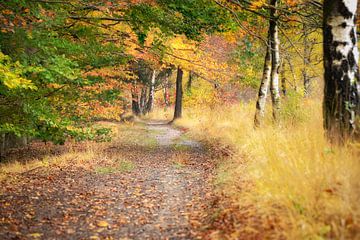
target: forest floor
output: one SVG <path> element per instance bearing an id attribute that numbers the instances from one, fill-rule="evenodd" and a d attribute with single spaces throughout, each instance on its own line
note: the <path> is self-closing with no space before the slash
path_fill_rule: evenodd
<path id="1" fill-rule="evenodd" d="M 158 121 L 136 123 L 129 127 L 122 124 L 111 124 L 117 131 L 117 137 L 110 143 L 98 143 L 72 144 L 65 146 L 57 146 L 47 145 L 45 151 L 43 142 L 36 144 L 13 154 L 17 161 L 27 162 L 32 156 L 37 158 L 37 164 L 33 164 L 26 170 L 2 170 L 0 181 L 0 239 L 203 239 L 209 213 L 208 209 L 214 202 L 214 198 L 211 180 L 214 164 L 211 154 L 199 143 L 189 139 L 183 131 Z"/>

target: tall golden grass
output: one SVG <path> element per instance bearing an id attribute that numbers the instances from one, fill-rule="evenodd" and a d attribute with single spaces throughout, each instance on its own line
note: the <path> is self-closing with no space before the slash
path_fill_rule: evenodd
<path id="1" fill-rule="evenodd" d="M 359 144 L 348 144 L 342 147 L 330 145 L 326 139 L 322 126 L 321 100 L 298 101 L 295 99 L 284 105 L 281 123 L 275 125 L 267 118 L 262 128 L 257 129 L 253 128 L 254 103 L 245 104 L 227 107 L 222 106 L 209 109 L 195 109 L 186 111 L 185 117 L 176 123 L 190 128 L 192 134 L 198 138 L 234 148 L 235 152 L 232 161 L 225 161 L 220 168 L 218 175 L 219 188 L 240 205 L 255 204 L 260 214 L 267 215 L 274 215 L 282 221 L 273 230 L 278 233 L 272 236 L 284 236 L 288 239 L 360 239 L 360 149 Z M 248 187 L 244 187 L 244 183 L 250 183 Z M 236 238 L 236 234 L 228 238 Z M 267 116 L 271 115 L 270 111 Z"/>

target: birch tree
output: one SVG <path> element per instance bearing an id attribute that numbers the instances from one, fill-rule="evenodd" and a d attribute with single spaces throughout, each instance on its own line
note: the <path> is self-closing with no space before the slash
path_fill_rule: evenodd
<path id="1" fill-rule="evenodd" d="M 153 70 L 152 73 L 151 81 L 150 83 L 149 94 L 149 98 L 147 104 L 147 112 L 151 112 L 152 111 L 154 106 L 155 92 L 155 86 L 156 74 L 156 70 Z"/>
<path id="2" fill-rule="evenodd" d="M 356 118 L 359 113 L 359 73 L 358 64 L 359 56 L 357 44 L 356 19 L 357 0 L 324 0 L 323 17 L 323 34 L 324 40 L 323 44 L 324 54 L 324 70 L 325 68 L 324 78 L 325 82 L 323 111 L 324 117 L 324 127 L 328 136 L 332 141 L 341 142 L 349 138 L 355 133 L 356 126 Z"/>
<path id="3" fill-rule="evenodd" d="M 266 49 L 263 72 L 261 83 L 258 94 L 258 99 L 256 105 L 256 110 L 255 117 L 254 121 L 255 127 L 260 127 L 263 119 L 264 118 L 266 101 L 271 75 L 271 59 L 270 38 L 270 33 L 269 31 L 268 38 L 268 43 Z"/>
<path id="4" fill-rule="evenodd" d="M 280 60 L 280 44 L 277 20 L 277 9 L 276 11 L 278 0 L 271 0 L 269 4 L 273 7 L 270 10 L 270 24 L 269 31 L 270 29 L 271 63 L 271 76 L 270 87 L 273 109 L 273 117 L 275 121 L 277 121 L 280 107 L 280 103 L 279 82 Z"/>
<path id="5" fill-rule="evenodd" d="M 277 0 L 270 0 L 270 19 L 269 26 L 268 39 L 265 58 L 264 63 L 263 74 L 261 83 L 258 95 L 258 99 L 256 105 L 256 110 L 254 122 L 256 128 L 261 125 L 262 119 L 264 117 L 266 101 L 267 93 L 270 83 L 270 89 L 273 108 L 273 117 L 276 122 L 278 119 L 278 114 L 280 107 L 279 79 L 280 71 L 280 45 L 276 13 L 277 15 Z"/>

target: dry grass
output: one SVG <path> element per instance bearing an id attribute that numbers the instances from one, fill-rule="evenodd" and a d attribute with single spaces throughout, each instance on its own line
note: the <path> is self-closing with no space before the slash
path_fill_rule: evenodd
<path id="1" fill-rule="evenodd" d="M 46 156 L 30 160 L 28 162 L 24 162 L 14 161 L 6 163 L 2 163 L 0 166 L 0 181 L 12 175 L 20 174 L 39 168 L 48 168 L 56 166 L 62 167 L 70 164 L 73 166 L 84 167 L 84 168 L 88 167 L 91 163 L 95 161 L 100 154 L 102 148 L 94 143 L 90 143 L 86 145 L 85 149 L 79 150 L 71 150 L 71 149 L 67 152 L 57 155 L 46 155 Z"/>
<path id="2" fill-rule="evenodd" d="M 144 125 L 131 122 L 126 122 L 121 124 L 108 122 L 102 121 L 97 124 L 103 127 L 111 128 L 112 132 L 112 141 L 99 143 L 95 142 L 86 142 L 80 143 L 70 142 L 65 145 L 67 146 L 59 146 L 62 150 L 54 154 L 49 152 L 48 154 L 40 155 L 33 159 L 26 159 L 26 161 L 20 161 L 15 158 L 14 160 L 0 164 L 0 181 L 30 171 L 41 168 L 41 171 L 47 171 L 53 167 L 64 167 L 68 166 L 82 168 L 90 171 L 94 171 L 100 173 L 125 172 L 130 171 L 136 167 L 133 163 L 124 158 L 117 152 L 112 153 L 107 149 L 115 149 L 119 146 L 128 145 L 133 145 L 146 146 L 150 148 L 157 148 L 157 142 L 155 138 L 156 133 L 148 130 Z"/>
<path id="3" fill-rule="evenodd" d="M 122 125 L 106 122 L 99 122 L 100 126 L 111 128 L 113 140 L 111 143 L 105 143 L 87 142 L 79 144 L 75 143 L 68 143 L 67 146 L 62 146 L 63 150 L 56 154 L 49 153 L 44 155 L 40 154 L 38 157 L 24 161 L 19 161 L 16 159 L 6 162 L 0 164 L 0 181 L 12 176 L 34 170 L 40 168 L 46 169 L 57 166 L 60 167 L 70 166 L 84 168 L 88 170 L 92 170 L 94 164 L 112 163 L 113 160 L 104 153 L 104 149 L 114 144 L 119 144 L 122 140 L 120 130 L 129 135 L 130 130 L 124 131 L 126 129 L 130 129 L 131 123 Z"/>
<path id="4" fill-rule="evenodd" d="M 261 129 L 253 130 L 253 122 L 254 104 L 235 106 L 224 109 L 224 107 L 189 111 L 177 124 L 190 128 L 194 136 L 217 144 L 228 145 L 235 149 L 236 153 L 231 161 L 224 162 L 220 168 L 217 181 L 221 190 L 240 206 L 255 205 L 257 213 L 263 216 L 271 216 L 275 214 L 280 220 L 275 226 L 273 237 L 284 236 L 288 239 L 321 239 L 325 238 L 344 239 L 360 239 L 360 176 L 359 145 L 348 145 L 344 147 L 331 146 L 326 140 L 322 128 L 321 107 L 318 101 L 308 101 L 304 103 L 284 107 L 288 110 L 280 126 L 274 126 L 268 119 Z M 236 238 L 236 232 L 227 237 L 231 239 Z"/>

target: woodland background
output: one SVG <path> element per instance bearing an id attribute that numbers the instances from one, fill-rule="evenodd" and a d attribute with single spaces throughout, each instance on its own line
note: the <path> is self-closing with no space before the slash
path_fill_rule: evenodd
<path id="1" fill-rule="evenodd" d="M 110 141 L 114 134 L 109 126 L 98 121 L 118 121 L 130 128 L 135 119 L 165 119 L 186 130 L 188 135 L 200 141 L 218 155 L 213 185 L 219 198 L 218 212 L 213 224 L 227 223 L 210 234 L 213 239 L 259 238 L 292 239 L 356 239 L 360 237 L 360 184 L 359 141 L 347 139 L 359 134 L 354 129 L 338 136 L 329 138 L 323 126 L 324 59 L 323 50 L 323 1 L 309 0 L 254 1 L 226 0 L 126 0 L 98 1 L 84 0 L 64 1 L 42 0 L 14 0 L 0 2 L 0 102 L 1 164 L 0 175 L 11 179 L 12 174 L 27 171 L 42 161 L 40 157 L 16 162 L 8 157 L 16 150 L 35 146 L 76 145 L 79 141 L 102 142 Z M 274 49 L 275 40 L 279 56 L 271 59 L 277 68 L 277 83 L 263 86 L 266 79 L 266 53 Z M 271 41 L 271 24 L 276 25 L 278 38 Z M 359 109 L 358 103 L 348 108 Z M 358 116 L 353 125 L 359 124 Z"/>

